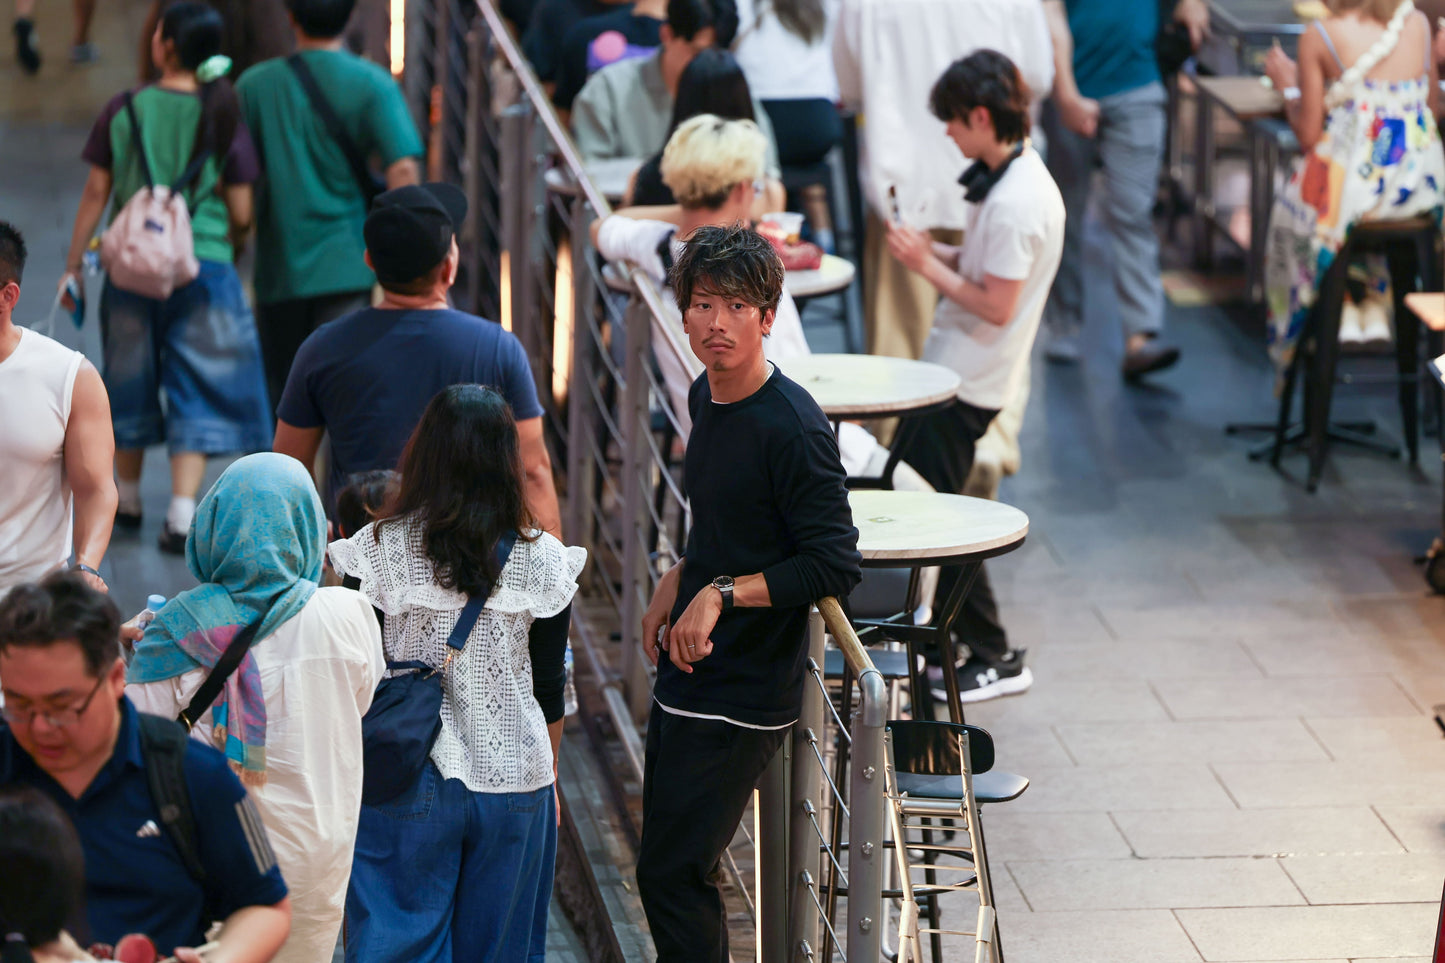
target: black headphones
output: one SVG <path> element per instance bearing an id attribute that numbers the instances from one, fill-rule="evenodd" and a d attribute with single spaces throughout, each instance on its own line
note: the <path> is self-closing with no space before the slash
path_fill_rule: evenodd
<path id="1" fill-rule="evenodd" d="M 997 169 L 991 169 L 981 160 L 975 162 L 959 178 L 959 184 L 965 188 L 965 201 L 978 204 L 984 200 L 993 186 L 1001 180 L 1008 168 L 1022 153 L 1028 140 L 1021 140 Z"/>

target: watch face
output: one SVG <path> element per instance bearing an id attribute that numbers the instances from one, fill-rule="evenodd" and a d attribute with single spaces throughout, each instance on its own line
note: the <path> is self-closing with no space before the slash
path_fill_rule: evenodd
<path id="1" fill-rule="evenodd" d="M 734 587 L 734 578 L 729 576 L 719 576 L 713 580 L 714 586 L 720 590 L 731 589 Z"/>

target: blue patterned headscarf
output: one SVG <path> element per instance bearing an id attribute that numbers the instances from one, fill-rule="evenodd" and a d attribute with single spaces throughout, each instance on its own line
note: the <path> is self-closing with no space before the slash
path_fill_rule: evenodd
<path id="1" fill-rule="evenodd" d="M 176 677 L 197 668 L 214 667 L 235 634 L 251 622 L 261 622 L 253 644 L 258 644 L 303 609 L 320 583 L 325 547 L 326 524 L 322 504 L 309 474 L 297 460 L 281 454 L 265 453 L 245 456 L 228 467 L 198 506 L 186 544 L 187 566 L 201 584 L 170 599 L 139 641 L 128 674 L 128 682 L 147 683 Z M 249 651 L 211 708 L 218 734 L 223 732 L 227 756 L 247 782 L 264 782 L 266 717 L 264 697 L 254 657 Z"/>

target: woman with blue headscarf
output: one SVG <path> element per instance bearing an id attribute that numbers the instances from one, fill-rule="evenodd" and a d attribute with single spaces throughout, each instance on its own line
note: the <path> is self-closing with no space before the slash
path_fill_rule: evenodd
<path id="1" fill-rule="evenodd" d="M 187 565 L 200 584 L 170 599 L 136 644 L 126 691 L 139 710 L 173 718 L 186 707 L 235 634 L 249 624 L 260 623 L 252 646 L 207 713 L 198 720 L 192 734 L 224 751 L 255 799 L 293 900 L 293 931 L 275 961 L 307 963 L 330 960 L 340 927 L 360 808 L 361 778 L 361 721 L 384 670 L 380 631 L 371 605 L 358 591 L 337 587 L 320 588 L 327 528 L 322 505 L 308 472 L 291 457 L 267 452 L 241 458 L 228 468 L 198 506 L 186 546 Z"/>

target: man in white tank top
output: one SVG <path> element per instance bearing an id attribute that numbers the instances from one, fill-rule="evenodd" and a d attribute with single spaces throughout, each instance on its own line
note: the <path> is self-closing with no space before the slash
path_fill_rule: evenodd
<path id="1" fill-rule="evenodd" d="M 113 474 L 114 438 L 107 394 L 98 371 L 80 354 L 36 332 L 18 327 L 11 318 L 18 299 L 27 250 L 20 232 L 9 224 L 0 220 L 0 597 L 17 584 L 34 581 L 52 569 L 71 564 L 72 542 L 75 554 L 74 565 L 96 589 L 107 589 L 97 569 L 108 545 L 118 501 Z"/>

